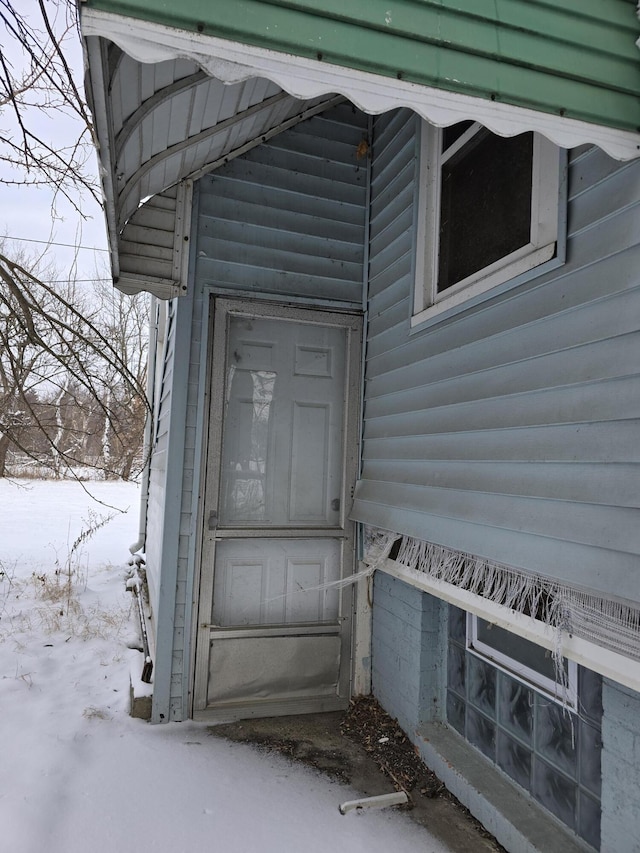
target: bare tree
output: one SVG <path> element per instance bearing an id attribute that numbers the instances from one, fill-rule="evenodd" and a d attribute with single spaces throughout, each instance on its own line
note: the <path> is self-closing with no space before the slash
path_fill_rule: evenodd
<path id="1" fill-rule="evenodd" d="M 115 365 L 109 365 L 104 376 L 105 396 L 103 401 L 106 414 L 103 421 L 102 442 L 103 467 L 105 471 L 117 471 L 123 479 L 129 479 L 142 450 L 141 441 L 147 412 L 144 399 L 134 388 L 133 383 L 123 383 Z M 101 304 L 99 314 L 101 327 L 117 352 L 120 364 L 126 364 L 129 372 L 135 379 L 135 388 L 146 387 L 149 308 L 147 295 L 126 296 L 109 285 L 102 283 L 97 289 Z"/>
<path id="2" fill-rule="evenodd" d="M 73 441 L 65 440 L 65 421 L 62 414 L 63 406 L 85 407 L 92 412 L 101 430 L 116 437 L 120 445 L 131 444 L 134 449 L 139 447 L 147 407 L 144 384 L 143 352 L 136 361 L 133 357 L 132 339 L 120 328 L 116 336 L 115 325 L 101 322 L 104 315 L 98 304 L 91 308 L 77 293 L 72 283 L 64 291 L 44 282 L 25 267 L 0 253 L 0 376 L 6 377 L 7 411 L 14 413 L 0 421 L 0 439 L 7 447 L 12 445 L 27 456 L 47 465 L 56 473 L 87 463 L 86 446 L 91 434 L 87 429 L 78 443 L 77 427 L 71 434 Z M 111 455 L 96 464 L 106 476 L 131 476 L 135 451 L 129 463 L 122 464 L 122 453 L 117 458 L 118 467 L 113 468 Z M 48 460 L 36 454 L 24 439 L 28 428 L 37 431 L 49 450 Z M 134 415 L 140 435 L 137 442 L 121 433 L 122 425 L 127 419 L 127 412 Z M 49 393 L 37 395 L 38 389 Z M 137 326 L 133 338 L 140 333 Z"/>
<path id="3" fill-rule="evenodd" d="M 81 199 L 88 193 L 99 202 L 99 194 L 93 162 L 95 136 L 91 115 L 80 87 L 76 82 L 65 53 L 65 45 L 79 39 L 77 8 L 74 0 L 35 0 L 33 5 L 38 14 L 34 22 L 25 16 L 21 0 L 19 12 L 10 0 L 0 0 L 0 23 L 4 28 L 13 59 L 9 55 L 9 51 L 0 51 L 0 159 L 12 168 L 13 177 L 4 177 L 0 180 L 6 184 L 46 185 L 60 193 L 81 213 Z M 75 131 L 69 144 L 61 148 L 51 143 L 47 133 L 47 124 L 68 120 Z"/>
<path id="4" fill-rule="evenodd" d="M 0 474 L 4 472 L 9 446 L 49 466 L 56 474 L 85 462 L 94 448 L 93 458 L 106 476 L 131 476 L 140 447 L 147 406 L 144 390 L 146 363 L 146 336 L 141 334 L 140 324 L 144 322 L 144 298 L 130 302 L 119 294 L 108 299 L 106 290 L 88 297 L 72 283 L 61 287 L 47 283 L 46 275 L 5 246 L 0 245 Z M 9 167 L 0 174 L 0 183 L 49 187 L 54 191 L 53 217 L 57 198 L 63 197 L 82 218 L 84 201 L 89 196 L 99 201 L 98 184 L 93 164 L 95 135 L 91 115 L 67 54 L 79 44 L 76 0 L 0 0 L 0 31 L 4 28 L 6 49 L 0 50 L 0 162 Z M 69 122 L 71 143 L 62 147 L 51 142 L 50 129 L 62 121 Z M 73 282 L 75 271 L 61 277 Z"/>
<path id="5" fill-rule="evenodd" d="M 31 387 L 37 361 L 41 352 L 32 346 L 27 335 L 23 334 L 13 314 L 3 305 L 0 311 L 0 346 L 3 354 L 0 358 L 0 477 L 4 477 L 6 473 L 7 454 L 16 436 L 23 443 L 23 437 L 30 424 L 28 412 L 35 400 Z M 11 346 L 12 358 L 8 359 L 4 356 L 9 350 Z"/>
<path id="6" fill-rule="evenodd" d="M 5 476 L 8 450 L 17 441 L 26 446 L 29 442 L 29 432 L 32 420 L 31 410 L 37 403 L 39 393 L 42 389 L 43 376 L 49 375 L 53 379 L 55 372 L 46 351 L 35 343 L 29 330 L 20 319 L 20 304 L 10 290 L 2 283 L 0 293 L 0 476 Z M 48 299 L 39 307 L 46 313 L 51 307 Z M 20 259 L 24 264 L 24 255 Z"/>

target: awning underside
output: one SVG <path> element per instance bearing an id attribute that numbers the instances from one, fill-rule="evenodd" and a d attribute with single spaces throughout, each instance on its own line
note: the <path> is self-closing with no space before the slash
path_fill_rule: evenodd
<path id="1" fill-rule="evenodd" d="M 269 80 L 254 77 L 231 85 L 209 76 L 191 60 L 175 59 L 153 64 L 139 63 L 112 45 L 107 49 L 107 66 L 112 70 L 107 85 L 113 144 L 111 153 L 114 169 L 117 224 L 120 230 L 143 201 L 183 180 L 197 178 L 244 150 L 252 143 L 259 143 L 289 126 L 331 106 L 337 99 L 329 94 L 306 100 L 291 96 Z"/>

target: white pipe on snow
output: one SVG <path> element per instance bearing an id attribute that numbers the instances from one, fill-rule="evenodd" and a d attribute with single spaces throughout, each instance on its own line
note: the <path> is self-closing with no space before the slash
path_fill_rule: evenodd
<path id="1" fill-rule="evenodd" d="M 363 798 L 345 802 L 339 806 L 340 813 L 344 815 L 350 810 L 368 808 L 383 808 L 389 806 L 409 803 L 408 795 L 404 791 L 400 791 L 376 796 Z"/>

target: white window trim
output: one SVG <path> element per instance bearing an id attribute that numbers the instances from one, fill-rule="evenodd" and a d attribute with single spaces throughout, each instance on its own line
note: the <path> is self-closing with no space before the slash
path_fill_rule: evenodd
<path id="1" fill-rule="evenodd" d="M 412 327 L 503 284 L 535 269 L 535 275 L 544 271 L 536 269 L 555 257 L 559 238 L 560 151 L 557 146 L 539 134 L 534 134 L 533 159 L 533 178 L 531 212 L 531 241 L 526 245 L 460 281 L 439 294 L 437 290 L 438 242 L 440 219 L 440 177 L 442 164 L 477 131 L 479 124 L 475 123 L 442 155 L 442 130 L 423 122 L 421 134 L 418 201 L 417 246 Z"/>
<path id="2" fill-rule="evenodd" d="M 553 680 L 478 639 L 478 615 L 467 612 L 466 646 L 468 651 L 477 657 L 489 663 L 527 686 L 545 694 L 554 701 L 575 710 L 577 708 L 578 680 L 577 664 L 570 660 L 565 659 L 567 670 L 567 679 L 565 684 L 557 680 Z"/>
<path id="3" fill-rule="evenodd" d="M 457 586 L 430 576 L 424 572 L 404 565 L 388 558 L 377 569 L 411 586 L 488 620 L 523 638 L 528 639 L 550 650 L 558 648 L 567 659 L 587 668 L 636 692 L 640 692 L 640 661 L 599 645 L 595 642 L 554 628 L 540 621 Z"/>

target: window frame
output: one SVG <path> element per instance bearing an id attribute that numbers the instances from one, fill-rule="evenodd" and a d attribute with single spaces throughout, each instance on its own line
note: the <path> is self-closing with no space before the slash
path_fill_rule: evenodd
<path id="1" fill-rule="evenodd" d="M 564 263 L 566 203 L 566 184 L 563 174 L 567 153 L 538 133 L 533 132 L 532 189 L 529 243 L 437 293 L 442 166 L 477 134 L 486 130 L 476 121 L 442 153 L 443 130 L 421 121 L 419 160 L 417 239 L 412 327 L 464 305 L 495 290 L 500 292 Z"/>
<path id="2" fill-rule="evenodd" d="M 534 689 L 544 694 L 554 701 L 575 711 L 578 703 L 578 667 L 575 661 L 564 658 L 567 668 L 567 684 L 549 678 L 536 670 L 478 639 L 478 616 L 467 611 L 466 620 L 466 647 L 467 651 L 529 687 Z M 534 644 L 531 640 L 525 641 Z"/>

